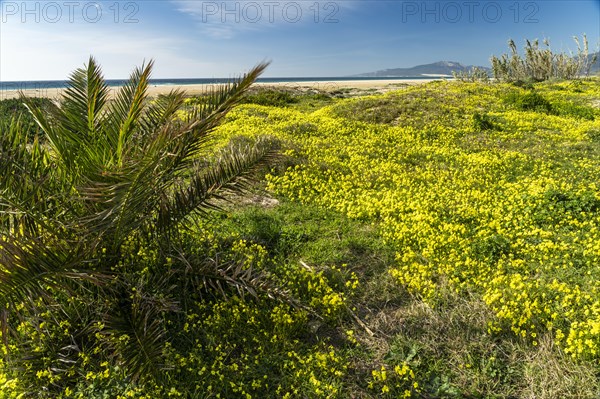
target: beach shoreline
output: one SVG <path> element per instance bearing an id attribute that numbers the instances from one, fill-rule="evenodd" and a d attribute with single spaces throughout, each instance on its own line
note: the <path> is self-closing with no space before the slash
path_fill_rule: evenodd
<path id="1" fill-rule="evenodd" d="M 309 89 L 331 92 L 344 89 L 375 90 L 381 90 L 385 91 L 392 90 L 405 86 L 410 85 L 420 84 L 440 79 L 427 78 L 422 79 L 409 79 L 403 80 L 393 79 L 371 80 L 360 80 L 342 81 L 338 80 L 322 81 L 270 82 L 257 82 L 252 85 L 255 87 L 272 87 L 276 88 Z M 219 84 L 190 84 L 188 85 L 150 85 L 148 89 L 149 96 L 153 97 L 163 94 L 167 94 L 173 90 L 178 89 L 184 90 L 190 96 L 202 94 Z M 14 98 L 18 98 L 22 92 L 26 97 L 32 97 L 58 99 L 62 94 L 65 88 L 41 88 L 37 89 L 13 90 L 0 90 L 0 100 Z M 111 94 L 115 94 L 119 87 L 110 87 Z"/>

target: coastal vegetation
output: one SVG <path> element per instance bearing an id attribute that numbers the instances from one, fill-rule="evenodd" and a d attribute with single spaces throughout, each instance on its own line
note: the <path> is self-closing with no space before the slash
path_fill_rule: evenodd
<path id="1" fill-rule="evenodd" d="M 598 51 L 590 54 L 589 43 L 585 33 L 580 41 L 578 36 L 573 37 L 577 48 L 576 54 L 564 52 L 555 52 L 551 48 L 549 39 L 544 39 L 542 48 L 538 39 L 525 41 L 524 55 L 520 54 L 514 40 L 510 39 L 508 43 L 510 53 L 491 57 L 491 70 L 487 68 L 475 67 L 467 70 L 451 73 L 455 79 L 465 82 L 488 82 L 491 75 L 497 81 L 521 85 L 553 79 L 567 80 L 590 76 L 593 71 L 598 72 Z"/>
<path id="2" fill-rule="evenodd" d="M 34 118 L 28 111 L 26 107 L 20 99 L 5 99 L 0 101 L 0 125 L 4 131 L 4 129 L 8 129 L 13 121 L 14 120 L 22 125 L 21 128 L 25 131 L 28 138 L 31 142 L 35 136 L 42 137 L 40 128 L 35 122 Z M 32 98 L 31 101 L 34 106 L 41 108 L 45 108 L 50 107 L 52 101 L 46 98 Z"/>
<path id="3" fill-rule="evenodd" d="M 573 38 L 577 47 L 577 54 L 552 51 L 549 40 L 543 39 L 544 47 L 540 47 L 539 40 L 526 40 L 526 45 L 524 49 L 524 57 L 519 54 L 516 43 L 511 39 L 509 43 L 510 54 L 504 54 L 500 57 L 492 56 L 491 60 L 493 76 L 499 81 L 523 83 L 532 81 L 537 82 L 552 79 L 573 79 L 582 76 L 589 76 L 591 67 L 597 60 L 598 53 L 590 54 L 587 36 L 584 34 L 581 42 L 577 36 Z"/>
<path id="4" fill-rule="evenodd" d="M 72 73 L 71 85 L 58 105 L 24 100 L 39 128 L 32 139 L 22 123 L 3 124 L 0 140 L 0 288 L 3 355 L 0 365 L 0 398 L 400 398 L 595 398 L 599 395 L 600 349 L 600 152 L 600 82 L 597 78 L 519 83 L 438 81 L 362 96 L 249 87 L 267 65 L 259 65 L 233 84 L 202 96 L 190 97 L 179 91 L 150 100 L 145 94 L 152 64 L 136 69 L 127 85 L 110 101 L 97 63 L 91 58 L 85 68 Z"/>

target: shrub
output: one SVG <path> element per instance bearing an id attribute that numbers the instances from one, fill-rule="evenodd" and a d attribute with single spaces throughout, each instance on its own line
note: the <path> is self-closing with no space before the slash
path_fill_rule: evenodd
<path id="1" fill-rule="evenodd" d="M 583 75 L 588 76 L 592 65 L 595 61 L 596 57 L 589 57 L 589 50 L 587 37 L 583 34 L 583 48 L 578 38 L 574 37 L 578 50 L 575 56 L 562 52 L 557 54 L 551 50 L 548 39 L 544 39 L 543 43 L 546 48 L 541 48 L 537 39 L 532 41 L 526 39 L 525 58 L 518 54 L 517 47 L 512 39 L 508 41 L 510 54 L 504 54 L 500 57 L 492 56 L 491 61 L 493 74 L 495 78 L 501 81 L 510 82 L 542 81 L 554 78 L 561 79 L 573 79 Z"/>
<path id="2" fill-rule="evenodd" d="M 580 119 L 595 120 L 598 115 L 600 115 L 600 111 L 592 107 L 577 104 L 573 102 L 563 101 L 557 101 L 552 104 L 552 108 L 558 115 L 574 117 Z"/>
<path id="3" fill-rule="evenodd" d="M 495 130 L 496 126 L 488 114 L 476 112 L 473 116 L 473 126 L 476 131 Z"/>
<path id="4" fill-rule="evenodd" d="M 465 82 L 482 82 L 486 83 L 489 82 L 489 72 L 483 68 L 477 67 L 472 67 L 470 70 L 457 72 L 453 71 L 452 73 L 454 78 L 460 81 Z"/>
<path id="5" fill-rule="evenodd" d="M 255 92 L 247 94 L 242 101 L 245 103 L 251 103 L 259 105 L 280 107 L 284 107 L 290 104 L 297 103 L 298 101 L 297 97 L 291 93 L 287 91 L 283 90 L 267 89 L 260 89 Z"/>
<path id="6" fill-rule="evenodd" d="M 504 97 L 504 102 L 521 111 L 528 111 L 543 112 L 549 114 L 553 112 L 552 104 L 540 94 L 534 91 L 528 91 L 524 93 L 518 92 L 511 92 Z"/>

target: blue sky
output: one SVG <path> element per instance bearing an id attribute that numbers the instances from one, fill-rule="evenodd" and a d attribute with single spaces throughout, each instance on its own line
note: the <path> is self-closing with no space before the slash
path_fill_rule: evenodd
<path id="1" fill-rule="evenodd" d="M 388 68 L 405 67 L 445 60 L 477 65 L 489 65 L 489 56 L 507 51 L 506 41 L 512 37 L 520 46 L 526 38 L 549 38 L 554 50 L 576 50 L 573 35 L 587 34 L 594 50 L 600 42 L 600 0 L 481 1 L 376 1 L 372 0 L 304 1 L 271 0 L 243 1 L 148 0 L 138 1 L 14 1 L 0 0 L 0 81 L 65 79 L 72 70 L 83 65 L 91 53 L 100 62 L 107 78 L 126 78 L 133 67 L 149 59 L 155 59 L 154 78 L 232 77 L 237 75 L 263 60 L 271 60 L 272 64 L 264 76 L 344 76 Z"/>

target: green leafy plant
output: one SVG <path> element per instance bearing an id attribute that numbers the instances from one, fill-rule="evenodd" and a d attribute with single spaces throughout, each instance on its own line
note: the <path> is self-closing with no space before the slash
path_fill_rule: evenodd
<path id="1" fill-rule="evenodd" d="M 0 123 L 2 124 L 9 125 L 13 119 L 20 119 L 22 126 L 27 132 L 28 138 L 31 142 L 39 131 L 39 128 L 21 100 L 17 99 L 5 99 L 0 101 Z M 44 98 L 31 98 L 30 101 L 38 107 L 43 108 L 49 107 L 52 102 L 50 99 Z"/>
<path id="2" fill-rule="evenodd" d="M 0 292 L 2 337 L 9 346 L 8 366 L 20 368 L 20 381 L 36 392 L 45 392 L 50 396 L 83 377 L 79 374 L 86 368 L 98 371 L 110 364 L 128 381 L 153 381 L 161 376 L 164 344 L 169 340 L 167 324 L 197 292 L 217 290 L 223 292 L 232 286 L 238 293 L 269 291 L 267 280 L 241 262 L 220 263 L 189 252 L 189 244 L 181 232 L 198 214 L 217 207 L 227 193 L 243 191 L 255 172 L 272 160 L 277 151 L 277 143 L 268 137 L 236 143 L 207 156 L 206 146 L 213 131 L 268 65 L 262 62 L 240 79 L 209 92 L 202 103 L 182 116 L 178 111 L 184 107 L 185 93 L 177 90 L 152 100 L 147 93 L 153 62 L 134 70 L 128 82 L 112 97 L 96 60 L 90 58 L 86 66 L 73 72 L 59 105 L 46 103 L 44 107 L 32 99 L 21 98 L 46 138 L 46 144 L 28 143 L 28 132 L 18 120 L 3 128 L 0 138 L 0 172 L 5 176 L 0 183 Z M 91 351 L 98 354 L 93 362 L 86 358 Z"/>
<path id="3" fill-rule="evenodd" d="M 534 91 L 527 91 L 525 92 L 509 92 L 504 98 L 505 103 L 521 111 L 535 111 L 550 114 L 554 112 L 552 104 L 540 94 Z"/>
<path id="4" fill-rule="evenodd" d="M 492 118 L 488 114 L 484 113 L 475 112 L 473 116 L 473 126 L 475 130 L 483 131 L 488 130 L 493 130 L 497 128 L 496 124 L 494 123 Z"/>
<path id="5" fill-rule="evenodd" d="M 247 94 L 244 98 L 242 102 L 268 106 L 284 107 L 298 102 L 298 98 L 292 93 L 286 90 L 270 89 L 259 89 Z"/>

